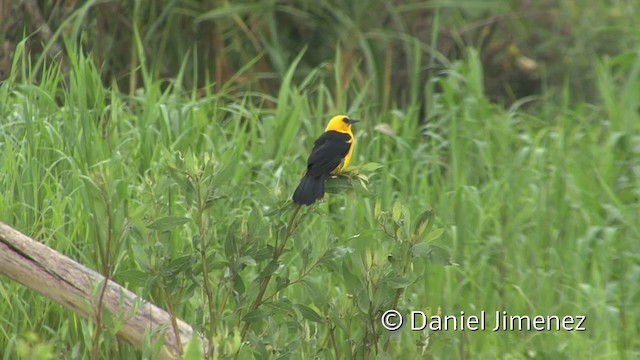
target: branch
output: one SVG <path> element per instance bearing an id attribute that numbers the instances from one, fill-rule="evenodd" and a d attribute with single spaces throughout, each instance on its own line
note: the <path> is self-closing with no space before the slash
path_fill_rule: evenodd
<path id="1" fill-rule="evenodd" d="M 106 280 L 103 276 L 54 250 L 28 237 L 0 221 L 0 275 L 4 275 L 62 305 L 76 314 L 95 321 L 97 302 L 94 290 Z M 150 332 L 154 342 L 164 338 L 164 343 L 159 359 L 174 359 L 179 357 L 179 345 L 172 327 L 170 314 L 151 303 L 147 302 L 128 290 L 112 281 L 108 281 L 104 298 L 103 311 L 113 314 L 113 318 L 126 318 L 125 322 L 117 335 L 137 348 L 142 347 L 146 330 Z M 203 353 L 207 353 L 209 346 L 208 341 L 198 334 L 185 322 L 177 320 L 181 343 L 185 346 L 194 335 L 199 336 L 203 347 Z"/>

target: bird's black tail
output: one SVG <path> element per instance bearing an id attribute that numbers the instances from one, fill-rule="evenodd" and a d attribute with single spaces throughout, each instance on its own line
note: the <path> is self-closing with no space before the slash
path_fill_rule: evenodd
<path id="1" fill-rule="evenodd" d="M 294 193 L 292 198 L 295 203 L 306 205 L 311 205 L 317 200 L 323 198 L 324 194 L 324 175 L 317 177 L 313 177 L 308 173 L 304 175 Z"/>

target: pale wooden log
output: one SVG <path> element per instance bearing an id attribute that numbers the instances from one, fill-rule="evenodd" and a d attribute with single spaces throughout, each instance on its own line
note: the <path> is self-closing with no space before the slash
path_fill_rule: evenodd
<path id="1" fill-rule="evenodd" d="M 56 251 L 34 240 L 5 224 L 0 221 L 0 275 L 5 275 L 27 287 L 64 306 L 78 315 L 95 321 L 98 304 L 98 295 L 105 279 L 102 275 L 78 263 Z M 120 337 L 138 348 L 142 347 L 145 331 L 151 332 L 154 341 L 164 336 L 164 345 L 160 355 L 161 359 L 178 359 L 179 349 L 169 313 L 146 301 L 113 281 L 109 281 L 103 301 L 103 312 L 108 311 L 116 319 L 126 319 L 118 333 Z M 199 336 L 205 353 L 209 348 L 208 342 L 186 323 L 178 319 L 177 322 L 183 350 L 193 336 Z"/>

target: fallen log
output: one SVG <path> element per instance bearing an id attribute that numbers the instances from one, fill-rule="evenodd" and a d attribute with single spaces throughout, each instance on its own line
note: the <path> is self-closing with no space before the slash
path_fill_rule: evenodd
<path id="1" fill-rule="evenodd" d="M 62 305 L 76 314 L 95 321 L 98 308 L 97 289 L 101 289 L 105 280 L 104 276 L 76 262 L 60 253 L 0 222 L 0 275 L 4 275 Z M 177 318 L 177 326 L 180 339 L 175 335 L 170 314 L 158 307 L 142 299 L 132 292 L 112 281 L 108 281 L 103 298 L 102 311 L 110 313 L 113 318 L 121 318 L 125 320 L 117 335 L 137 348 L 142 348 L 145 332 L 152 334 L 153 341 L 164 341 L 159 359 L 175 359 L 180 357 L 180 349 L 184 349 L 193 336 L 198 336 L 203 346 L 203 353 L 206 354 L 209 348 L 208 341 L 193 330 L 191 326 Z"/>

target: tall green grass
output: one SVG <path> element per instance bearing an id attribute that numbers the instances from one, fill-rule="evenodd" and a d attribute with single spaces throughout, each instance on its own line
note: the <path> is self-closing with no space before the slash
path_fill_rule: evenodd
<path id="1" fill-rule="evenodd" d="M 0 85 L 0 220 L 114 279 L 190 323 L 212 340 L 216 357 L 301 358 L 634 358 L 639 356 L 640 222 L 638 217 L 640 122 L 638 111 L 640 57 L 634 52 L 594 63 L 600 101 L 594 104 L 572 104 L 572 88 L 565 87 L 562 99 L 530 98 L 505 109 L 487 100 L 479 55 L 473 50 L 425 84 L 414 76 L 407 106 L 380 113 L 367 103 L 368 85 L 342 80 L 343 52 L 337 51 L 332 66 L 312 69 L 303 77 L 296 76 L 297 60 L 286 66 L 278 93 L 235 92 L 207 83 L 203 92 L 181 84 L 187 67 L 168 85 L 142 67 L 142 85 L 135 94 L 124 95 L 114 86 L 102 86 L 99 69 L 80 51 L 69 51 L 69 77 L 63 77 L 58 66 L 45 64 L 37 85 L 29 58 L 18 50 L 10 78 Z M 4 358 L 88 358 L 95 346 L 104 359 L 154 356 L 154 343 L 136 351 L 115 338 L 118 320 L 107 317 L 97 344 L 94 325 L 5 278 L 0 289 L 0 355 Z M 309 149 L 331 115 L 345 112 L 364 121 L 355 127 L 358 140 L 347 191 L 327 195 L 326 202 L 300 211 L 296 228 L 287 236 L 291 207 L 287 202 L 302 173 Z M 587 315 L 586 332 L 411 332 L 407 328 L 391 334 L 380 327 L 380 311 L 390 308 L 456 315 L 505 310 L 514 315 Z M 263 278 L 270 277 L 263 304 L 254 310 L 249 309 Z M 286 249 L 277 263 L 270 263 L 276 239 L 288 238 Z M 538 112 L 523 111 L 525 101 L 536 101 Z M 421 44 L 413 43 L 414 60 L 420 64 Z M 244 340 L 240 335 L 244 322 L 251 324 Z M 203 260 L 210 276 L 203 278 Z"/>
<path id="2" fill-rule="evenodd" d="M 446 68 L 449 61 L 462 59 L 466 47 L 478 48 L 485 67 L 487 92 L 490 98 L 510 103 L 521 97 L 539 93 L 541 79 L 555 87 L 567 81 L 581 90 L 571 95 L 577 99 L 593 99 L 595 78 L 592 74 L 590 56 L 597 54 L 615 55 L 633 48 L 637 42 L 637 7 L 634 0 L 602 1 L 594 3 L 590 0 L 533 2 L 506 0 L 480 1 L 438 0 L 372 0 L 358 4 L 329 0 L 311 2 L 304 0 L 265 1 L 261 0 L 224 1 L 166 0 L 133 1 L 123 0 L 75 0 L 63 2 L 36 2 L 25 8 L 18 2 L 6 5 L 6 19 L 1 28 L 7 49 L 0 60 L 0 78 L 9 72 L 7 64 L 13 46 L 23 40 L 24 34 L 30 34 L 27 50 L 33 57 L 35 72 L 52 56 L 65 63 L 65 53 L 57 53 L 66 41 L 82 47 L 101 69 L 100 76 L 106 83 L 116 83 L 121 91 L 133 96 L 141 83 L 146 81 L 138 69 L 143 68 L 155 79 L 180 77 L 189 86 L 233 84 L 234 90 L 276 93 L 289 66 L 303 48 L 308 50 L 298 69 L 298 74 L 304 74 L 319 67 L 335 65 L 329 60 L 336 52 L 341 51 L 341 61 L 335 64 L 340 78 L 335 79 L 335 97 L 338 101 L 347 79 L 361 86 L 371 86 L 368 102 L 384 112 L 419 95 L 414 89 L 415 67 L 420 67 L 419 79 L 426 80 L 433 73 Z M 416 60 L 414 48 L 417 44 L 429 55 Z M 51 38 L 46 31 L 40 32 L 44 25 L 51 29 Z"/>

